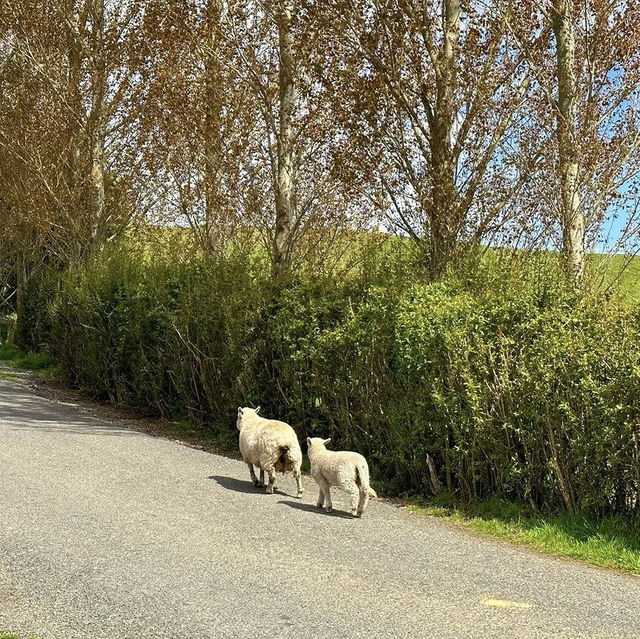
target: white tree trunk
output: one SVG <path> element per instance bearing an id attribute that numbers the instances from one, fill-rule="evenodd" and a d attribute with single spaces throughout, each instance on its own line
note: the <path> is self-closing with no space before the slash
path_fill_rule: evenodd
<path id="1" fill-rule="evenodd" d="M 581 205 L 579 190 L 579 152 L 576 137 L 576 106 L 575 45 L 573 29 L 573 3 L 569 0 L 554 0 L 552 11 L 552 25 L 556 42 L 558 89 L 557 114 L 558 164 L 560 187 L 560 208 L 563 236 L 563 249 L 567 272 L 569 278 L 574 287 L 579 287 L 583 279 L 585 263 L 584 249 L 585 233 L 585 220 Z"/>
<path id="2" fill-rule="evenodd" d="M 201 233 L 204 251 L 209 252 L 221 248 L 224 231 L 222 227 L 223 204 L 220 184 L 222 151 L 221 110 L 221 93 L 224 89 L 221 76 L 219 48 L 220 23 L 222 16 L 222 0 L 208 0 L 206 17 L 207 23 L 207 36 L 203 53 L 205 78 L 205 136 L 204 143 L 205 165 L 205 223 L 204 234 Z"/>
<path id="3" fill-rule="evenodd" d="M 78 261 L 83 253 L 81 231 L 84 214 L 82 198 L 79 192 L 81 182 L 82 162 L 81 139 L 84 117 L 81 94 L 82 52 L 82 44 L 79 21 L 77 14 L 75 0 L 68 0 L 65 9 L 67 24 L 67 73 L 66 100 L 69 108 L 67 132 L 66 176 L 68 195 L 67 205 L 69 209 L 67 217 L 69 221 L 70 258 Z"/>
<path id="4" fill-rule="evenodd" d="M 100 245 L 106 237 L 108 221 L 106 217 L 105 202 L 105 173 L 106 101 L 106 56 L 104 34 L 104 0 L 93 0 L 92 31 L 92 50 L 90 54 L 92 58 L 92 103 L 89 122 L 91 165 L 90 173 L 91 195 L 91 205 L 89 209 L 88 231 L 90 250 Z"/>
<path id="5" fill-rule="evenodd" d="M 276 192 L 275 196 L 276 222 L 274 241 L 274 268 L 276 276 L 281 277 L 289 273 L 291 262 L 292 239 L 291 234 L 294 215 L 294 130 L 293 121 L 296 101 L 292 22 L 294 11 L 294 0 L 278 0 L 277 21 L 279 36 L 279 126 L 277 140 L 277 151 L 278 159 Z"/>
<path id="6" fill-rule="evenodd" d="M 457 236 L 457 211 L 458 195 L 456 190 L 454 174 L 455 169 L 452 145 L 452 133 L 455 116 L 455 105 L 454 98 L 456 90 L 459 36 L 460 32 L 460 0 L 443 0 L 442 4 L 444 41 L 442 50 L 435 61 L 436 79 L 436 100 L 430 124 L 433 179 L 429 220 L 429 234 L 431 246 L 430 263 L 430 270 L 433 277 L 441 276 L 455 253 Z"/>

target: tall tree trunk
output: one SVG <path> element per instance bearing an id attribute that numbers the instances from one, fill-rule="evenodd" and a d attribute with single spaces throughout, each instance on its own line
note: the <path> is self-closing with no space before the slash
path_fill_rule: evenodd
<path id="1" fill-rule="evenodd" d="M 223 234 L 221 226 L 224 221 L 222 220 L 223 206 L 219 181 L 221 173 L 220 166 L 222 154 L 221 107 L 221 93 L 223 86 L 218 52 L 222 6 L 222 0 L 209 0 L 207 6 L 207 34 L 204 52 L 205 86 L 205 131 L 204 142 L 205 164 L 205 226 L 202 241 L 205 252 L 212 252 L 220 248 Z"/>
<path id="2" fill-rule="evenodd" d="M 295 72 L 294 67 L 292 21 L 294 10 L 294 0 L 278 0 L 277 21 L 279 36 L 279 128 L 277 138 L 277 153 L 278 157 L 275 205 L 276 211 L 276 225 L 274 239 L 274 269 L 276 277 L 286 277 L 290 271 L 291 263 L 292 239 L 291 234 L 294 215 L 294 131 L 293 120 L 295 108 Z"/>
<path id="3" fill-rule="evenodd" d="M 14 334 L 12 339 L 11 330 L 8 336 L 9 346 L 17 334 L 17 342 L 21 348 L 31 350 L 31 338 L 28 336 L 27 325 L 25 318 L 27 279 L 27 264 L 25 252 L 23 247 L 19 245 L 16 255 L 16 274 L 17 278 L 16 297 L 16 308 L 17 320 L 14 329 Z"/>
<path id="4" fill-rule="evenodd" d="M 82 253 L 81 233 L 84 204 L 81 192 L 81 182 L 79 178 L 81 170 L 81 137 L 84 117 L 80 90 L 82 66 L 82 39 L 80 31 L 79 19 L 76 10 L 76 0 L 67 0 L 65 12 L 67 24 L 67 76 L 66 99 L 69 109 L 67 130 L 66 169 L 66 180 L 68 192 L 69 225 L 70 258 L 75 261 L 79 259 Z"/>
<path id="5" fill-rule="evenodd" d="M 16 257 L 16 273 L 17 279 L 16 302 L 16 308 L 18 323 L 22 322 L 25 308 L 25 298 L 27 279 L 25 254 L 22 248 L 19 248 Z"/>
<path id="6" fill-rule="evenodd" d="M 90 204 L 88 212 L 88 243 L 91 251 L 103 243 L 108 233 L 108 221 L 105 208 L 105 148 L 106 126 L 106 92 L 107 88 L 106 67 L 106 57 L 104 33 L 104 0 L 93 0 L 92 11 L 92 50 L 90 54 L 92 59 L 92 104 L 89 118 L 90 154 L 91 159 L 90 178 Z"/>
<path id="7" fill-rule="evenodd" d="M 455 99 L 460 21 L 460 0 L 443 0 L 443 22 L 444 40 L 442 49 L 435 64 L 436 78 L 436 101 L 430 125 L 433 181 L 429 214 L 429 231 L 430 245 L 429 267 L 432 277 L 440 277 L 455 255 L 458 225 L 457 218 L 458 214 L 457 207 L 458 201 L 454 173 L 455 169 L 452 145 L 452 133 L 455 115 Z"/>
<path id="8" fill-rule="evenodd" d="M 552 11 L 552 26 L 556 42 L 558 90 L 557 114 L 558 166 L 560 185 L 560 209 L 563 237 L 563 250 L 567 273 L 573 287 L 579 287 L 583 279 L 585 263 L 584 249 L 585 231 L 585 221 L 581 206 L 578 184 L 579 162 L 579 154 L 576 136 L 576 100 L 575 45 L 573 29 L 573 3 L 569 0 L 554 0 Z"/>

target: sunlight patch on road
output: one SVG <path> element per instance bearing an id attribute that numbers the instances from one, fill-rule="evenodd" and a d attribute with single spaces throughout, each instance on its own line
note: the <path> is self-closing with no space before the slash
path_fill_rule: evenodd
<path id="1" fill-rule="evenodd" d="M 532 607 L 532 604 L 524 602 L 520 602 L 500 599 L 491 598 L 487 598 L 482 600 L 482 604 L 489 607 L 506 608 L 528 609 Z"/>

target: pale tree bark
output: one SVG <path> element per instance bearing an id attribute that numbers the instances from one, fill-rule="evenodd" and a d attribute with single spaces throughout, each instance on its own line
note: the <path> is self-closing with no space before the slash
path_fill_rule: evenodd
<path id="1" fill-rule="evenodd" d="M 18 322 L 22 321 L 25 309 L 25 300 L 27 281 L 27 268 L 24 251 L 20 248 L 19 248 L 16 255 L 16 273 L 17 277 L 16 308 Z"/>
<path id="2" fill-rule="evenodd" d="M 292 231 L 295 203 L 294 188 L 295 184 L 294 165 L 294 117 L 296 102 L 295 71 L 294 65 L 292 21 L 294 13 L 294 0 L 279 0 L 276 9 L 276 17 L 279 40 L 279 118 L 277 138 L 277 178 L 275 198 L 276 220 L 274 239 L 274 272 L 277 277 L 286 277 L 291 268 Z"/>
<path id="3" fill-rule="evenodd" d="M 67 42 L 66 63 L 67 67 L 66 98 L 68 109 L 66 140 L 67 145 L 66 170 L 66 179 L 68 194 L 68 206 L 71 212 L 68 217 L 72 227 L 71 232 L 73 236 L 71 250 L 74 259 L 79 259 L 82 253 L 82 247 L 79 216 L 82 210 L 83 204 L 79 193 L 81 181 L 81 137 L 84 118 L 81 95 L 82 53 L 82 39 L 76 5 L 76 0 L 68 0 L 65 7 Z"/>
<path id="4" fill-rule="evenodd" d="M 224 233 L 221 227 L 223 223 L 224 205 L 221 184 L 220 186 L 222 151 L 222 93 L 224 89 L 221 71 L 221 63 L 218 49 L 220 45 L 222 9 L 222 0 L 208 0 L 206 12 L 206 40 L 203 53 L 205 84 L 205 137 L 204 141 L 205 169 L 204 175 L 205 185 L 205 233 L 203 238 L 204 250 L 209 253 L 220 249 Z"/>
<path id="5" fill-rule="evenodd" d="M 106 56 L 104 34 L 104 25 L 105 13 L 104 0 L 92 0 L 91 63 L 92 71 L 91 75 L 92 91 L 91 97 L 92 101 L 88 124 L 88 131 L 91 162 L 90 175 L 90 205 L 88 209 L 88 230 L 90 251 L 102 244 L 106 238 L 108 221 L 105 209 L 105 145 L 107 116 L 106 111 L 106 93 L 107 89 L 106 66 Z"/>
<path id="6" fill-rule="evenodd" d="M 568 277 L 574 287 L 579 287 L 583 279 L 585 264 L 584 246 L 585 236 L 585 220 L 581 205 L 578 181 L 579 177 L 579 152 L 576 134 L 577 93 L 575 66 L 575 43 L 573 29 L 573 2 L 569 0 L 554 0 L 552 10 L 552 26 L 556 43 L 556 53 L 558 92 L 556 111 L 558 150 L 559 202 L 563 236 L 563 249 Z"/>
<path id="7" fill-rule="evenodd" d="M 67 205 L 67 219 L 72 249 L 70 258 L 76 261 L 81 260 L 104 242 L 108 233 L 105 187 L 105 146 L 107 122 L 107 66 L 105 36 L 105 11 L 104 0 L 87 0 L 79 3 L 75 0 L 66 0 L 64 7 L 67 33 L 66 70 L 66 102 L 68 123 L 67 128 L 66 178 L 69 197 Z M 90 106 L 87 113 L 86 102 Z M 88 88 L 84 85 L 88 79 Z"/>
<path id="8" fill-rule="evenodd" d="M 429 207 L 430 238 L 431 242 L 429 262 L 432 277 L 440 277 L 455 252 L 458 227 L 456 206 L 458 198 L 455 182 L 455 162 L 452 143 L 452 133 L 456 110 L 454 98 L 456 89 L 456 74 L 458 62 L 458 50 L 460 27 L 460 0 L 443 0 L 443 24 L 444 42 L 440 52 L 434 51 L 433 56 L 436 79 L 436 97 L 435 108 L 429 113 L 431 138 L 430 140 L 433 171 L 432 201 Z"/>
<path id="9" fill-rule="evenodd" d="M 462 4 L 460 0 L 387 0 L 371 4 L 362 0 L 344 0 L 333 37 L 342 41 L 354 65 L 347 67 L 348 82 L 344 72 L 336 73 L 334 82 L 350 102 L 351 113 L 344 107 L 339 93 L 334 103 L 355 143 L 354 154 L 358 169 L 373 185 L 380 186 L 386 197 L 372 196 L 386 217 L 423 247 L 425 267 L 434 279 L 442 277 L 472 245 L 492 233 L 514 215 L 507 209 L 524 181 L 504 177 L 516 174 L 517 152 L 507 143 L 512 131 L 520 126 L 516 115 L 527 91 L 528 81 L 520 67 L 522 56 L 509 47 L 508 36 L 501 18 L 480 1 Z M 362 78 L 361 72 L 364 61 L 372 70 Z M 324 20 L 335 22 L 329 10 Z M 334 67 L 343 63 L 334 55 Z"/>

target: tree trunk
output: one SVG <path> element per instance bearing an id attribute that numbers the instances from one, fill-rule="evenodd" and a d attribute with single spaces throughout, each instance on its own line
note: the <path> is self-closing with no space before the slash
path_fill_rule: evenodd
<path id="1" fill-rule="evenodd" d="M 104 34 L 104 0 L 93 0 L 92 31 L 92 103 L 89 122 L 91 164 L 90 175 L 90 205 L 88 213 L 88 243 L 90 250 L 94 250 L 105 241 L 108 231 L 108 221 L 105 208 L 105 177 L 106 97 L 107 84 L 106 71 L 106 56 Z"/>
<path id="2" fill-rule="evenodd" d="M 205 226 L 203 240 L 205 252 L 210 253 L 221 247 L 223 233 L 222 224 L 223 204 L 221 200 L 220 177 L 220 164 L 222 156 L 221 106 L 221 92 L 223 88 L 219 57 L 217 49 L 219 45 L 220 22 L 222 14 L 222 0 L 209 0 L 207 7 L 207 35 L 204 53 L 205 85 L 205 131 L 204 142 L 205 164 Z"/>
<path id="3" fill-rule="evenodd" d="M 27 281 L 26 264 L 24 253 L 21 248 L 19 249 L 16 256 L 16 271 L 17 281 L 16 304 L 17 321 L 19 325 L 23 319 L 25 308 L 25 298 Z"/>
<path id="4" fill-rule="evenodd" d="M 294 215 L 294 131 L 293 120 L 295 108 L 295 74 L 294 70 L 292 20 L 294 9 L 294 0 L 279 0 L 277 19 L 279 38 L 279 128 L 277 138 L 277 179 L 275 199 L 276 217 L 276 225 L 274 239 L 274 275 L 279 278 L 286 277 L 290 270 L 291 262 L 292 240 L 291 234 Z"/>
<path id="5" fill-rule="evenodd" d="M 431 487 L 434 495 L 439 495 L 442 491 L 442 487 L 440 482 L 438 478 L 437 471 L 435 464 L 432 457 L 428 453 L 426 456 L 426 462 L 429 470 Z"/>
<path id="6" fill-rule="evenodd" d="M 576 87 L 575 64 L 575 44 L 573 30 L 573 3 L 569 0 L 554 0 L 552 11 L 552 26 L 556 42 L 558 89 L 557 113 L 558 167 L 560 186 L 560 209 L 563 237 L 563 250 L 567 274 L 573 286 L 578 288 L 583 280 L 585 262 L 584 251 L 585 229 L 585 221 L 581 206 L 578 183 L 579 171 L 579 152 L 576 137 Z"/>
<path id="7" fill-rule="evenodd" d="M 81 229 L 85 205 L 81 196 L 81 181 L 79 177 L 81 170 L 81 134 L 84 117 L 80 91 L 82 62 L 82 44 L 76 9 L 76 0 L 68 0 L 66 7 L 67 33 L 67 103 L 69 108 L 67 134 L 66 186 L 68 190 L 68 218 L 70 222 L 69 236 L 70 248 L 70 258 L 75 261 L 79 260 L 82 253 Z"/>
<path id="8" fill-rule="evenodd" d="M 432 277 L 437 278 L 443 275 L 455 254 L 458 228 L 457 215 L 458 194 L 456 189 L 454 174 L 455 170 L 452 143 L 452 133 L 455 116 L 455 99 L 460 21 L 460 0 L 443 0 L 443 19 L 444 41 L 442 50 L 435 64 L 436 78 L 436 100 L 432 119 L 430 123 L 433 184 L 430 207 L 428 216 L 430 245 L 429 268 Z"/>

